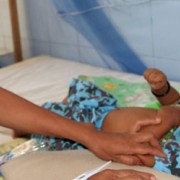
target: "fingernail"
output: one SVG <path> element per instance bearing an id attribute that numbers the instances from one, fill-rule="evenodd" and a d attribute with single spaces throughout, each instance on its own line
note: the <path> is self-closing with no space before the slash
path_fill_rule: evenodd
<path id="1" fill-rule="evenodd" d="M 155 176 L 151 176 L 150 180 L 157 180 Z"/>
<path id="2" fill-rule="evenodd" d="M 160 118 L 156 118 L 156 122 L 159 123 L 161 122 L 161 119 Z"/>

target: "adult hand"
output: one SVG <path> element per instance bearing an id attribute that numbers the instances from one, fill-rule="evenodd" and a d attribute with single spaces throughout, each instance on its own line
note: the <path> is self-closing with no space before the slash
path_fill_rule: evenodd
<path id="1" fill-rule="evenodd" d="M 161 119 L 159 118 L 156 118 L 152 119 L 148 119 L 138 120 L 132 129 L 131 132 L 134 133 L 138 132 L 142 129 L 147 126 L 156 125 L 160 124 L 161 123 Z"/>
<path id="2" fill-rule="evenodd" d="M 97 180 L 101 179 L 106 180 L 156 180 L 155 176 L 149 173 L 142 172 L 133 170 L 115 170 L 107 169 L 105 170 L 104 170 L 90 177 L 88 180 Z"/>
<path id="3" fill-rule="evenodd" d="M 161 149 L 157 140 L 152 133 L 139 133 L 135 134 L 123 133 L 114 133 L 96 132 L 89 140 L 88 144 L 86 144 L 86 147 L 94 153 L 95 155 L 104 160 L 110 160 L 130 165 L 142 165 L 142 161 L 141 163 L 136 155 L 156 155 L 162 157 L 166 156 L 165 155 Z"/>

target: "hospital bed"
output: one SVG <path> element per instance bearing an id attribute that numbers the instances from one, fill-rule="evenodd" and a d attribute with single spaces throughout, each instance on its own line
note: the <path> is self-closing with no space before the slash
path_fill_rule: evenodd
<path id="1" fill-rule="evenodd" d="M 122 96 L 123 101 L 122 106 L 151 106 L 153 107 L 157 105 L 156 99 L 151 94 L 148 86 L 142 76 L 123 72 L 106 69 L 68 60 L 58 59 L 45 55 L 43 56 L 35 57 L 9 66 L 4 68 L 0 69 L 0 86 L 9 90 L 34 103 L 40 106 L 45 102 L 53 102 L 62 101 L 67 94 L 69 84 L 72 78 L 84 78 L 98 84 L 109 91 L 113 91 L 118 83 L 124 84 L 126 89 L 130 83 L 131 91 L 125 91 L 124 96 Z M 75 150 L 71 151 L 51 152 L 40 151 L 29 153 L 18 158 L 13 159 L 0 168 L 5 179 L 10 180 L 32 180 L 30 179 L 37 180 L 41 179 L 46 180 L 57 180 L 61 179 L 65 180 L 69 180 L 74 178 L 80 174 L 86 171 L 99 166 L 105 163 L 87 150 Z M 129 169 L 134 169 L 154 173 L 158 180 L 175 180 L 180 178 L 161 172 L 155 171 L 154 169 L 150 168 L 135 166 L 129 166 L 113 162 L 108 165 L 107 168 L 120 169 L 128 168 Z M 8 142 L 13 143 L 11 136 L 11 130 L 1 127 L 0 132 L 0 141 L 1 145 Z M 178 88 L 180 86 L 176 81 L 171 83 Z M 132 84 L 134 84 L 136 88 L 135 87 L 132 93 Z M 123 89 L 119 92 L 122 93 Z"/>

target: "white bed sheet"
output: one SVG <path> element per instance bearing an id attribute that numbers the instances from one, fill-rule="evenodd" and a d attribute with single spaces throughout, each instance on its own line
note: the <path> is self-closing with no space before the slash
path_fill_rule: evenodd
<path id="1" fill-rule="evenodd" d="M 131 74 L 101 68 L 66 60 L 53 58 L 48 56 L 42 56 L 34 58 L 25 61 L 21 63 L 16 64 L 0 70 L 0 86 L 12 91 L 29 100 L 39 105 L 40 105 L 47 101 L 55 101 L 62 100 L 67 94 L 69 84 L 72 78 L 74 78 L 81 74 L 98 76 L 102 75 L 111 76 L 122 79 L 131 81 L 132 82 L 141 82 L 145 80 L 142 77 Z"/>

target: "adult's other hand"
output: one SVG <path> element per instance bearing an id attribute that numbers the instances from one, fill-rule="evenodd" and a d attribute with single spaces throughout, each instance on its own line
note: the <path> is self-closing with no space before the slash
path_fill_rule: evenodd
<path id="1" fill-rule="evenodd" d="M 133 170 L 115 170 L 107 169 L 105 170 L 104 170 L 90 177 L 88 180 L 101 180 L 99 179 L 108 180 L 156 180 L 155 176 L 149 173 L 142 172 Z"/>

